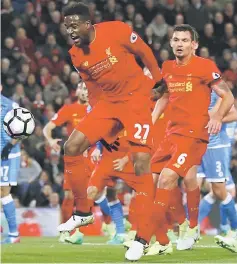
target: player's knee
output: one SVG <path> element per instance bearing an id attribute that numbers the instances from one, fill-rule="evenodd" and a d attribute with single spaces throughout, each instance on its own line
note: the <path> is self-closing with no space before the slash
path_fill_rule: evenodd
<path id="1" fill-rule="evenodd" d="M 64 193 L 64 199 L 70 200 L 74 199 L 74 197 L 72 191 L 73 190 L 65 190 Z"/>
<path id="2" fill-rule="evenodd" d="M 234 200 L 236 196 L 236 191 L 235 186 L 234 188 L 228 189 L 228 191 L 231 195 Z"/>
<path id="3" fill-rule="evenodd" d="M 199 185 L 197 179 L 198 178 L 190 178 L 190 177 L 188 178 L 184 177 L 184 181 L 185 187 L 187 191 L 192 191 L 196 189 L 196 187 L 197 189 Z"/>
<path id="4" fill-rule="evenodd" d="M 9 186 L 2 186 L 1 189 L 1 198 L 2 198 L 10 194 L 11 187 Z"/>
<path id="5" fill-rule="evenodd" d="M 198 186 L 197 173 L 197 166 L 192 166 L 188 171 L 185 177 L 184 178 L 184 183 L 187 191 L 192 191 L 198 188 L 199 184 Z"/>
<path id="6" fill-rule="evenodd" d="M 226 196 L 227 196 L 227 192 L 226 187 L 224 182 L 222 183 L 212 183 L 212 191 L 215 196 L 217 199 L 222 201 L 225 200 Z"/>
<path id="7" fill-rule="evenodd" d="M 149 153 L 135 153 L 134 155 L 133 153 L 134 168 L 136 176 L 139 176 L 145 174 L 150 173 L 150 158 L 151 158 Z"/>
<path id="8" fill-rule="evenodd" d="M 70 156 L 77 156 L 83 154 L 84 151 L 88 149 L 89 146 L 90 148 L 90 143 L 83 133 L 74 130 L 73 132 L 67 141 L 65 142 L 64 147 L 64 151 L 65 155 Z"/>
<path id="9" fill-rule="evenodd" d="M 87 189 L 87 198 L 91 200 L 95 200 L 93 201 L 97 200 L 98 194 L 98 188 L 95 186 L 89 186 Z"/>
<path id="10" fill-rule="evenodd" d="M 179 177 L 179 175 L 171 169 L 166 168 L 164 169 L 163 169 L 161 174 L 160 175 L 158 182 L 158 187 L 164 189 L 173 189 L 177 187 L 177 181 Z"/>
<path id="11" fill-rule="evenodd" d="M 64 145 L 64 151 L 65 155 L 70 156 L 74 156 L 79 155 L 81 154 L 78 148 L 78 146 L 71 141 L 69 140 L 67 140 Z"/>

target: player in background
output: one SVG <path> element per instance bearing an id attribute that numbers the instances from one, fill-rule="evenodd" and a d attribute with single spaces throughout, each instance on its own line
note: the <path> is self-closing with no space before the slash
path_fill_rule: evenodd
<path id="1" fill-rule="evenodd" d="M 151 195 L 150 199 L 152 200 L 154 192 L 153 193 L 154 185 L 152 177 L 148 183 L 147 181 L 147 177 L 141 176 L 142 177 L 137 177 L 134 172 L 133 165 L 131 159 L 131 154 L 127 151 L 129 147 L 126 138 L 126 132 L 121 132 L 119 136 L 119 140 L 120 146 L 118 147 L 118 151 L 109 152 L 105 149 L 103 153 L 103 157 L 101 161 L 95 168 L 90 179 L 87 190 L 88 194 L 88 198 L 94 200 L 98 199 L 106 186 L 115 186 L 117 179 L 121 179 L 130 187 L 135 191 L 136 201 L 135 207 L 133 208 L 136 212 L 135 214 L 136 216 L 137 232 L 139 232 L 139 229 L 144 228 L 146 216 L 143 210 L 140 210 L 139 197 L 143 195 L 144 191 L 147 195 Z M 115 236 L 115 240 L 117 240 L 119 244 L 123 243 L 127 238 L 126 234 L 117 232 Z M 148 190 L 145 189 L 148 188 Z"/>
<path id="2" fill-rule="evenodd" d="M 52 137 L 52 132 L 56 127 L 67 123 L 67 127 L 68 135 L 70 135 L 74 128 L 84 117 L 87 113 L 88 103 L 88 92 L 84 83 L 79 83 L 76 92 L 76 96 L 79 98 L 76 102 L 69 105 L 64 105 L 46 125 L 43 130 L 44 135 L 48 141 L 51 148 L 60 153 L 61 149 L 60 143 L 61 139 L 56 138 L 56 139 Z M 66 222 L 71 216 L 73 212 L 74 205 L 74 201 L 77 206 L 81 203 L 86 205 L 87 201 L 83 201 L 87 198 L 83 198 L 79 193 L 80 191 L 81 181 L 83 182 L 85 177 L 86 180 L 90 174 L 90 170 L 86 163 L 86 157 L 80 157 L 79 165 L 81 165 L 78 169 L 76 175 L 73 174 L 69 179 L 68 173 L 64 173 L 64 182 L 63 186 L 64 190 L 64 198 L 61 209 L 62 211 L 62 222 Z M 71 238 L 75 243 L 81 243 L 83 238 L 83 234 L 77 228 L 76 231 Z M 71 237 L 69 232 L 62 232 L 59 238 L 59 242 L 64 242 Z M 76 208 L 82 210 L 84 208 Z"/>
<path id="3" fill-rule="evenodd" d="M 18 140 L 9 137 L 4 130 L 3 125 L 3 121 L 6 114 L 14 108 L 20 107 L 16 103 L 1 95 L 1 139 L 0 143 L 1 149 L 1 165 L 0 169 L 1 177 L 1 200 L 4 214 L 6 218 L 8 224 L 9 230 L 8 237 L 0 243 L 19 243 L 20 241 L 17 224 L 16 217 L 16 211 L 14 202 L 11 193 L 10 195 L 11 186 L 17 186 L 17 179 L 20 167 L 20 145 L 18 144 Z M 0 91 L 2 90 L 2 86 L 0 86 Z"/>
<path id="4" fill-rule="evenodd" d="M 84 157 L 79 156 L 77 162 L 72 166 L 71 173 L 65 170 L 64 177 L 64 198 L 62 206 L 62 220 L 63 224 L 71 218 L 75 201 L 77 212 L 83 212 L 88 209 L 88 201 L 86 195 L 87 183 L 94 168 L 94 164 L 100 160 L 102 151 L 100 143 L 97 143 L 95 148 L 93 148 L 84 152 Z M 43 131 L 51 147 L 56 151 L 60 151 L 61 148 L 59 143 L 62 139 L 52 139 L 52 131 L 56 126 L 60 126 L 66 122 L 69 136 L 73 129 L 84 117 L 91 109 L 88 100 L 88 91 L 84 82 L 79 82 L 76 94 L 78 97 L 78 101 L 70 105 L 64 105 L 53 118 L 45 127 Z M 114 201 L 112 206 L 109 205 L 105 194 L 96 202 L 100 206 L 101 210 L 107 215 L 111 215 L 117 229 L 124 230 L 122 206 L 119 200 Z M 82 244 L 83 235 L 77 228 L 76 231 L 71 237 L 69 232 L 73 229 L 69 229 L 64 232 L 61 232 L 59 240 L 61 242 L 68 242 L 78 244 Z M 89 206 L 92 206 L 90 202 Z"/>
<path id="5" fill-rule="evenodd" d="M 65 144 L 65 167 L 70 170 L 68 164 L 73 161 L 75 157 L 82 154 L 88 147 L 107 135 L 112 136 L 125 128 L 128 134 L 128 141 L 131 147 L 132 158 L 134 165 L 135 173 L 138 178 L 146 176 L 148 180 L 152 179 L 150 168 L 152 137 L 150 131 L 151 122 L 150 107 L 146 107 L 150 104 L 150 90 L 161 81 L 161 75 L 154 56 L 151 50 L 142 40 L 129 26 L 121 22 L 117 21 L 101 23 L 96 25 L 91 24 L 88 6 L 81 3 L 76 3 L 66 7 L 64 11 L 64 21 L 68 33 L 75 43 L 69 52 L 74 66 L 78 69 L 82 79 L 86 82 L 88 89 L 98 90 L 102 90 L 102 97 L 91 111 L 75 129 Z M 144 246 L 150 238 L 146 227 L 138 233 L 132 246 L 126 253 L 125 257 L 129 260 L 134 260 L 131 251 L 139 251 L 142 257 Z M 151 199 L 143 194 L 139 205 L 147 216 L 146 226 L 149 228 L 152 221 Z M 85 225 L 91 222 L 91 211 L 86 215 L 74 215 L 74 221 L 79 225 Z M 154 79 L 152 80 L 145 76 L 135 59 L 135 55 L 140 57 L 143 62 L 151 72 Z"/>
<path id="6" fill-rule="evenodd" d="M 237 123 L 235 120 L 234 122 L 226 123 L 226 132 L 231 144 L 231 145 L 229 148 L 229 155 L 228 160 L 229 168 L 231 164 L 232 152 L 233 145 L 235 141 L 235 135 L 237 127 Z M 236 188 L 230 169 L 228 169 L 228 173 L 226 177 L 227 179 L 226 184 L 226 188 L 227 190 L 231 195 L 234 201 L 236 197 Z M 221 218 L 220 229 L 221 233 L 226 234 L 227 234 L 230 228 L 228 221 L 227 216 L 221 205 L 220 208 L 220 212 Z"/>
<path id="7" fill-rule="evenodd" d="M 227 187 L 229 185 L 229 189 L 234 187 L 231 185 L 230 159 L 231 155 L 231 140 L 227 133 L 227 129 L 228 123 L 232 122 L 237 120 L 237 112 L 234 106 L 233 106 L 228 114 L 222 120 L 223 124 L 220 133 L 216 135 L 210 135 L 206 153 L 203 157 L 201 166 L 199 166 L 197 176 L 199 177 L 200 185 L 204 177 L 211 185 L 211 189 L 212 191 L 205 196 L 200 203 L 199 218 L 199 223 L 201 223 L 204 218 L 208 216 L 211 210 L 213 205 L 217 199 L 220 201 L 220 209 L 221 223 L 222 229 L 226 227 L 227 223 L 227 219 L 230 221 L 231 229 L 236 231 L 237 227 L 237 213 L 236 213 L 234 200 L 230 192 L 228 192 Z M 212 91 L 211 99 L 211 103 L 209 107 L 209 111 L 211 116 L 215 112 L 218 107 L 220 103 L 221 99 L 219 99 L 216 93 Z M 230 180 L 228 184 L 227 184 L 226 180 Z"/>
<path id="8" fill-rule="evenodd" d="M 228 215 L 228 211 L 227 213 L 224 207 L 225 206 L 220 206 L 221 223 L 220 228 L 221 232 L 227 235 L 223 236 L 219 235 L 215 237 L 215 239 L 216 243 L 222 247 L 232 252 L 237 253 L 237 231 L 233 232 L 232 230 L 229 230 Z M 232 177 L 230 170 L 228 170 L 226 186 L 227 191 L 230 193 L 233 199 L 234 200 L 236 196 L 236 191 L 235 184 Z M 234 142 L 234 137 L 237 125 L 237 122 L 226 123 L 226 131 L 231 143 L 231 146 Z M 229 150 L 229 155 L 228 164 L 230 164 L 232 151 L 232 147 L 230 147 Z M 230 228 L 231 226 L 231 221 L 229 221 L 230 223 Z"/>
<path id="9" fill-rule="evenodd" d="M 152 170 L 159 174 L 159 179 L 154 204 L 155 208 L 156 222 L 160 224 L 160 230 L 155 231 L 161 236 L 163 231 L 163 244 L 169 244 L 169 239 L 165 237 L 166 229 L 165 216 L 169 205 L 172 192 L 177 186 L 178 177 L 183 177 L 187 192 L 188 210 L 190 224 L 185 237 L 177 243 L 177 249 L 182 250 L 191 248 L 195 242 L 198 236 L 198 225 L 197 221 L 200 196 L 200 192 L 196 177 L 196 171 L 197 167 L 201 162 L 202 157 L 205 152 L 208 141 L 208 134 L 216 134 L 220 132 L 223 117 L 228 113 L 234 102 L 233 96 L 227 85 L 221 78 L 219 71 L 214 62 L 194 55 L 198 45 L 198 35 L 195 29 L 188 25 L 175 26 L 173 35 L 170 43 L 175 56 L 175 60 L 165 61 L 162 67 L 162 72 L 168 89 L 157 103 L 153 115 L 155 121 L 164 111 L 169 104 L 169 123 L 167 129 L 167 136 L 158 148 L 156 156 L 156 164 L 153 164 Z M 221 103 L 217 111 L 209 118 L 208 111 L 208 107 L 210 103 L 211 89 L 215 91 L 222 99 Z M 139 255 L 135 251 L 134 254 Z"/>

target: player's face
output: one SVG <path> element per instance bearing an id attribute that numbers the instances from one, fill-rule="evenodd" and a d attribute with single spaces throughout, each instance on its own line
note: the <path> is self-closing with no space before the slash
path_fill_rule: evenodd
<path id="1" fill-rule="evenodd" d="M 83 21 L 81 20 L 79 15 L 73 15 L 71 16 L 66 16 L 64 19 L 64 23 L 66 27 L 67 31 L 67 32 L 74 41 L 75 45 L 77 46 L 88 45 L 89 43 L 89 35 L 90 21 Z"/>
<path id="2" fill-rule="evenodd" d="M 86 87 L 85 83 L 81 83 L 83 84 L 79 84 L 77 89 L 77 93 L 78 97 L 81 101 L 85 103 L 88 102 L 88 91 Z"/>
<path id="3" fill-rule="evenodd" d="M 186 57 L 192 54 L 194 54 L 197 44 L 196 42 L 192 41 L 191 35 L 189 31 L 178 31 L 174 32 L 171 40 L 170 43 L 173 50 L 174 55 L 178 58 L 181 59 Z"/>

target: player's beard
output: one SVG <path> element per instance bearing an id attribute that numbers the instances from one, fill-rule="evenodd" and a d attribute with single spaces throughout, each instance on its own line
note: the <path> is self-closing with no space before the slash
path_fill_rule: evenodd
<path id="1" fill-rule="evenodd" d="M 81 48 L 85 48 L 83 47 L 89 46 L 90 42 L 89 40 L 89 36 L 81 36 L 80 38 L 80 42 L 75 46 L 77 46 Z"/>

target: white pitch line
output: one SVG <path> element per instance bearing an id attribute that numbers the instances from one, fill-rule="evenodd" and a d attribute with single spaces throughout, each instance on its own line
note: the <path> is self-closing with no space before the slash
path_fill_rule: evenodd
<path id="1" fill-rule="evenodd" d="M 90 246 L 122 246 L 120 245 L 109 245 L 105 243 L 91 243 L 87 242 L 89 243 L 84 243 L 81 245 Z M 200 248 L 220 248 L 219 246 L 215 245 L 196 245 L 193 247 Z"/>

